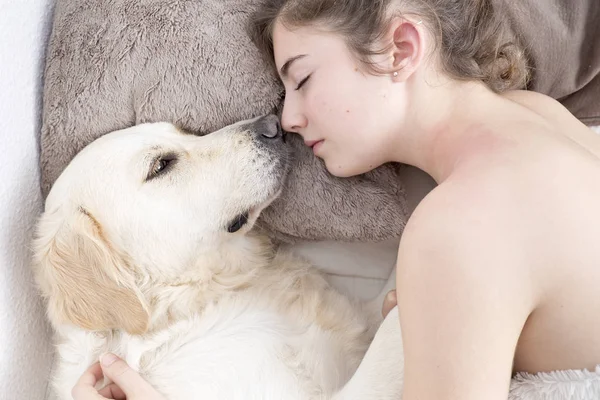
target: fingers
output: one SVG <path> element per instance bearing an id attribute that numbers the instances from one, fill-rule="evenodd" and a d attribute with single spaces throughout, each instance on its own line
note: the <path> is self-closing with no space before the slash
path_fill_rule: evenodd
<path id="1" fill-rule="evenodd" d="M 154 389 L 135 371 L 124 361 L 111 353 L 103 355 L 101 359 L 103 373 L 106 376 L 120 388 L 121 392 L 129 399 L 147 399 L 158 398 Z"/>
<path id="2" fill-rule="evenodd" d="M 391 290 L 386 296 L 383 303 L 382 308 L 382 314 L 384 318 L 388 315 L 391 310 L 397 305 L 397 299 L 396 292 L 395 290 Z"/>
<path id="3" fill-rule="evenodd" d="M 84 372 L 72 390 L 72 396 L 74 400 L 106 400 L 96 391 L 95 387 L 96 383 L 103 377 L 103 373 L 99 363 L 95 363 Z"/>
<path id="4" fill-rule="evenodd" d="M 112 383 L 99 391 L 98 394 L 102 396 L 107 399 L 122 400 L 126 400 L 127 398 L 125 394 L 116 384 Z"/>

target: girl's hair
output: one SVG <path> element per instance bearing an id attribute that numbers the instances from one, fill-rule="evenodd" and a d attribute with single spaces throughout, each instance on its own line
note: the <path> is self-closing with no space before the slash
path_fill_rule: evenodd
<path id="1" fill-rule="evenodd" d="M 252 40 L 273 67 L 274 65 L 272 33 L 276 21 L 288 27 L 299 27 L 311 24 L 341 35 L 354 55 L 374 73 L 383 73 L 372 64 L 373 56 L 384 53 L 387 49 L 374 47 L 387 31 L 394 16 L 409 15 L 421 19 L 435 36 L 442 69 L 451 77 L 462 80 L 481 80 L 496 92 L 526 88 L 529 77 L 525 53 L 514 37 L 510 37 L 505 21 L 495 11 L 491 0 L 266 0 L 252 16 L 249 27 Z"/>

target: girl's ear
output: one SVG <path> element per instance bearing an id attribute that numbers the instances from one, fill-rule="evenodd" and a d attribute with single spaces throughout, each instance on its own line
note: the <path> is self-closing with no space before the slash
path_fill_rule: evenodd
<path id="1" fill-rule="evenodd" d="M 419 67 L 423 59 L 425 52 L 426 37 L 424 28 L 421 20 L 414 21 L 403 18 L 398 18 L 393 20 L 388 31 L 386 36 L 392 45 L 389 54 L 390 55 L 387 68 L 392 75 L 394 81 L 403 82 L 407 80 Z"/>

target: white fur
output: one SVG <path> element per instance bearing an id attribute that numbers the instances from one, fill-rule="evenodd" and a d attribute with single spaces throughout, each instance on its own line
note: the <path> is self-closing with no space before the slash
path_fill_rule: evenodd
<path id="1" fill-rule="evenodd" d="M 106 351 L 117 353 L 168 399 L 337 399 L 398 399 L 401 392 L 402 355 L 398 314 L 392 310 L 356 373 L 380 323 L 381 296 L 366 305 L 337 293 L 313 266 L 272 245 L 257 229 L 250 231 L 261 210 L 274 200 L 283 187 L 287 165 L 287 149 L 283 141 L 261 139 L 251 120 L 241 122 L 204 137 L 187 135 L 167 123 L 145 124 L 106 135 L 83 150 L 60 176 L 48 198 L 35 243 L 35 269 L 37 282 L 48 304 L 48 315 L 60 339 L 57 344 L 59 360 L 52 382 L 59 399 L 69 399 L 72 388 L 82 373 Z M 156 147 L 178 155 L 177 165 L 163 176 L 144 183 Z M 230 220 L 250 209 L 249 222 L 237 233 L 229 233 L 226 229 Z M 108 315 L 96 321 L 94 312 L 85 309 L 89 303 Z M 115 298 L 97 297 L 99 288 L 115 290 Z M 123 307 L 121 297 L 136 307 Z M 132 314 L 122 318 L 113 309 Z M 382 294 L 393 285 L 393 276 Z"/>

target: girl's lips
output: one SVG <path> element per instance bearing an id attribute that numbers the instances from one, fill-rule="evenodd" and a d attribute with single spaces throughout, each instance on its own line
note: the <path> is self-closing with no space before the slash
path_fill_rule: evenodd
<path id="1" fill-rule="evenodd" d="M 317 144 L 320 142 L 324 141 L 322 140 L 312 140 L 308 141 L 305 141 L 305 145 L 312 148 Z"/>
<path id="2" fill-rule="evenodd" d="M 317 153 L 324 141 L 325 140 L 319 140 L 321 141 L 317 141 L 312 147 L 313 152 L 316 156 L 317 154 Z"/>

